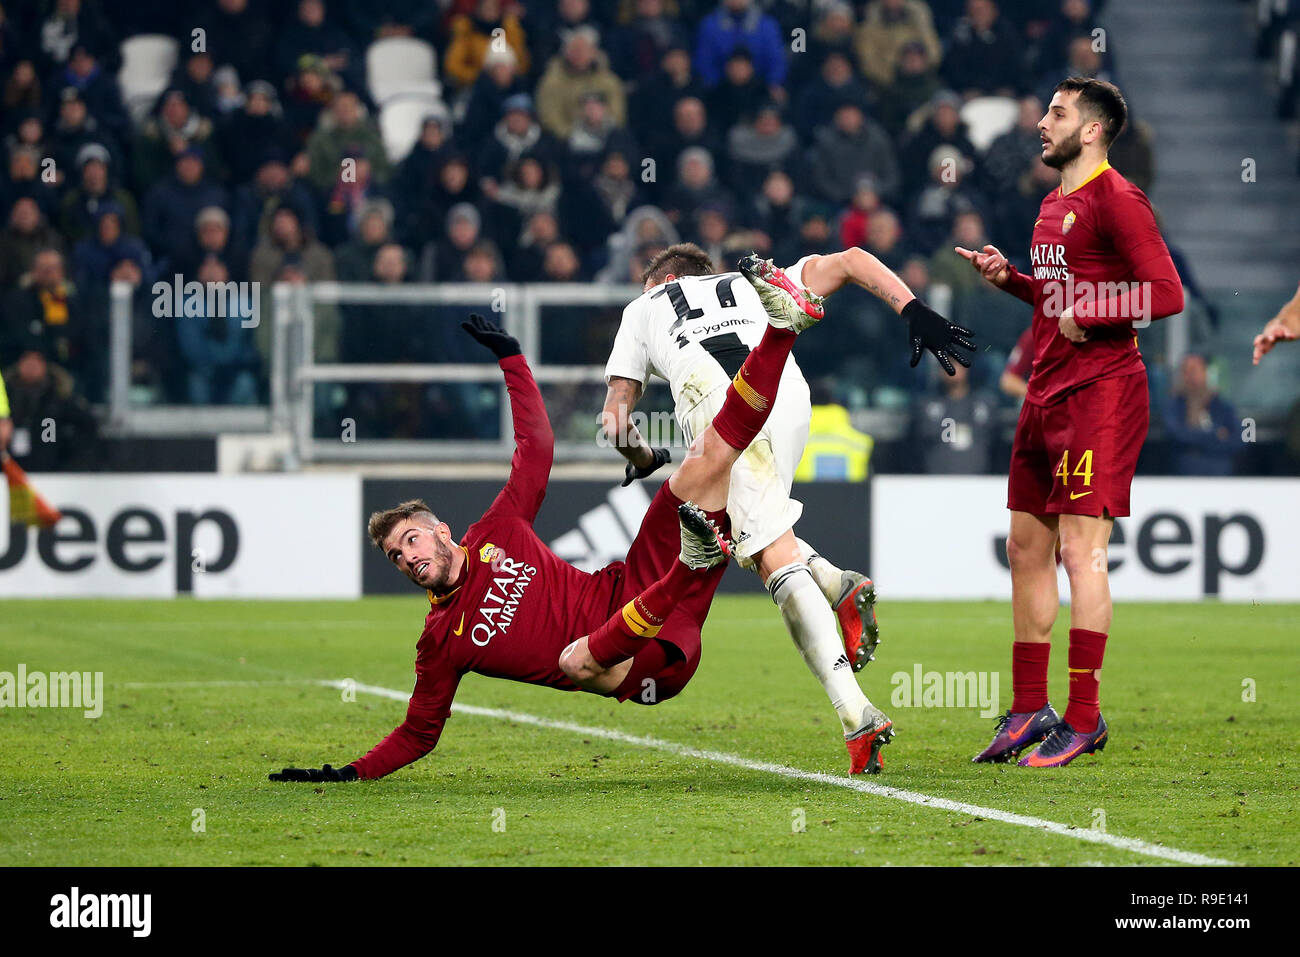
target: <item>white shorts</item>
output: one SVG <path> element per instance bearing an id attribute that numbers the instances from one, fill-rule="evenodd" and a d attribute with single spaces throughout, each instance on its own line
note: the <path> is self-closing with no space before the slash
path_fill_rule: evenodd
<path id="1" fill-rule="evenodd" d="M 774 406 L 764 427 L 748 448 L 740 455 L 731 472 L 727 508 L 731 522 L 736 557 L 743 568 L 754 568 L 753 556 L 793 527 L 802 514 L 802 504 L 790 496 L 795 471 L 802 456 L 809 432 L 811 409 L 808 385 L 801 374 L 788 373 L 782 377 Z M 679 419 L 689 442 L 707 429 L 725 401 L 726 387 L 714 389 Z"/>

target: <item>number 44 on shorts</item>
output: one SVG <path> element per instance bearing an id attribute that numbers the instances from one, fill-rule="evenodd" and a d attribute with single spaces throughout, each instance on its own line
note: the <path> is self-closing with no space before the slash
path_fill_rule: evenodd
<path id="1" fill-rule="evenodd" d="M 1087 449 L 1078 457 L 1072 473 L 1069 466 L 1070 453 L 1067 448 L 1063 453 L 1059 465 L 1054 474 L 1061 479 L 1063 485 L 1068 487 L 1071 475 L 1082 479 L 1082 484 L 1085 488 L 1091 485 L 1093 454 L 1093 450 Z M 1093 490 L 1088 487 L 1088 491 L 1071 491 L 1071 500 L 1090 494 Z"/>

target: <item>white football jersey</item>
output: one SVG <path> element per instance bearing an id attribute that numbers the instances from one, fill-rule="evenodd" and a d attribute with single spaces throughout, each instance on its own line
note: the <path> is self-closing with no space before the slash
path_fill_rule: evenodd
<path id="1" fill-rule="evenodd" d="M 647 384 L 652 373 L 668 381 L 679 421 L 685 423 L 692 408 L 717 388 L 726 388 L 750 351 L 760 342 L 767 325 L 766 313 L 756 291 L 739 272 L 685 277 L 661 284 L 626 306 L 605 371 L 606 379 L 614 375 Z M 802 375 L 792 356 L 784 367 L 783 378 Z"/>

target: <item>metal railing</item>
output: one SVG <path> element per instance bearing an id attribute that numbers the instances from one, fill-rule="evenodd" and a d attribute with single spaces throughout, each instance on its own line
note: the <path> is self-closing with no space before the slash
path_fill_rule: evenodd
<path id="1" fill-rule="evenodd" d="M 272 410 L 266 406 L 197 405 L 140 405 L 131 400 L 131 380 L 134 351 L 133 313 L 137 291 L 136 286 L 124 281 L 114 281 L 109 287 L 109 358 L 107 408 L 107 425 L 111 432 L 139 436 L 184 434 L 198 432 L 211 435 L 226 433 L 265 433 L 272 429 Z"/>
<path id="2" fill-rule="evenodd" d="M 292 466 L 311 462 L 444 461 L 501 461 L 508 458 L 513 446 L 509 407 L 498 368 L 492 363 L 350 363 L 317 361 L 315 350 L 317 317 L 320 309 L 358 305 L 401 305 L 489 310 L 521 343 L 540 385 L 603 384 L 603 359 L 581 364 L 545 361 L 581 352 L 551 338 L 548 356 L 543 347 L 543 311 L 548 309 L 621 308 L 641 293 L 634 284 L 353 284 L 349 283 L 277 284 L 271 288 L 268 369 L 269 405 L 244 406 L 142 405 L 133 402 L 131 379 L 133 356 L 132 326 L 136 289 L 120 281 L 111 286 L 108 412 L 109 426 L 118 433 L 134 435 L 252 433 L 274 433 L 291 439 Z M 332 383 L 441 383 L 485 383 L 500 388 L 498 437 L 491 439 L 371 439 L 349 442 L 313 436 L 315 388 Z M 1170 370 L 1190 346 L 1189 335 L 1197 317 L 1190 311 L 1158 329 L 1147 354 L 1162 354 Z M 598 403 L 591 407 L 591 438 L 581 441 L 559 439 L 556 448 L 557 461 L 606 461 L 611 453 L 595 443 Z M 899 437 L 906 427 L 906 414 L 895 409 L 871 408 L 855 413 L 855 420 L 881 438 Z M 944 312 L 946 287 L 932 287 L 930 301 Z M 1300 364 L 1300 356 L 1282 355 L 1274 365 Z M 549 316 L 545 319 L 550 329 L 565 319 Z"/>
<path id="3" fill-rule="evenodd" d="M 425 363 L 319 363 L 314 356 L 316 310 L 321 306 L 377 305 L 494 307 L 494 315 L 521 343 L 540 384 L 603 383 L 603 366 L 541 363 L 541 309 L 552 306 L 623 306 L 641 293 L 635 285 L 406 284 L 402 285 L 338 283 L 276 284 L 271 288 L 269 378 L 269 406 L 140 405 L 132 401 L 133 323 L 136 289 L 126 282 L 111 285 L 108 417 L 110 427 L 120 434 L 147 435 L 186 433 L 278 433 L 291 435 L 297 461 L 498 460 L 513 447 L 509 402 L 501 401 L 499 438 L 490 440 L 371 440 L 348 444 L 312 436 L 312 393 L 316 383 L 501 383 L 500 371 L 492 364 Z M 558 442 L 556 456 L 568 459 L 599 458 L 609 454 L 590 443 Z"/>
<path id="4" fill-rule="evenodd" d="M 313 435 L 313 390 L 316 383 L 485 383 L 503 387 L 499 369 L 491 363 L 321 363 L 314 358 L 314 327 L 317 307 L 375 304 L 481 307 L 490 302 L 505 329 L 519 339 L 539 384 L 604 383 L 604 364 L 574 365 L 541 362 L 541 310 L 547 307 L 622 307 L 642 292 L 634 285 L 419 284 L 390 285 L 331 282 L 292 286 L 277 284 L 272 291 L 273 350 L 271 377 L 271 421 L 276 428 L 287 428 L 293 436 L 293 448 L 299 463 L 364 461 L 507 461 L 514 446 L 509 402 L 499 402 L 499 438 L 476 440 L 427 440 L 377 439 L 355 442 L 319 439 Z M 593 442 L 556 441 L 557 460 L 606 460 L 610 453 Z"/>

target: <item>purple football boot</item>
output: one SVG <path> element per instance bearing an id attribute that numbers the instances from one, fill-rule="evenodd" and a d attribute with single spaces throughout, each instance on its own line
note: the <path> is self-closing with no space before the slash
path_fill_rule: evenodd
<path id="1" fill-rule="evenodd" d="M 1009 710 L 997 718 L 995 735 L 990 745 L 972 760 L 976 763 L 1002 763 L 1014 759 L 1020 752 L 1044 739 L 1054 727 L 1062 722 L 1052 706 L 1048 704 L 1037 711 L 1025 713 L 1013 713 Z"/>
<path id="2" fill-rule="evenodd" d="M 1051 730 L 1042 745 L 1019 761 L 1019 766 L 1034 767 L 1062 767 L 1079 755 L 1103 751 L 1108 739 L 1108 728 L 1103 718 L 1099 714 L 1097 726 L 1093 731 L 1085 733 L 1074 730 L 1069 724 L 1062 722 Z"/>

